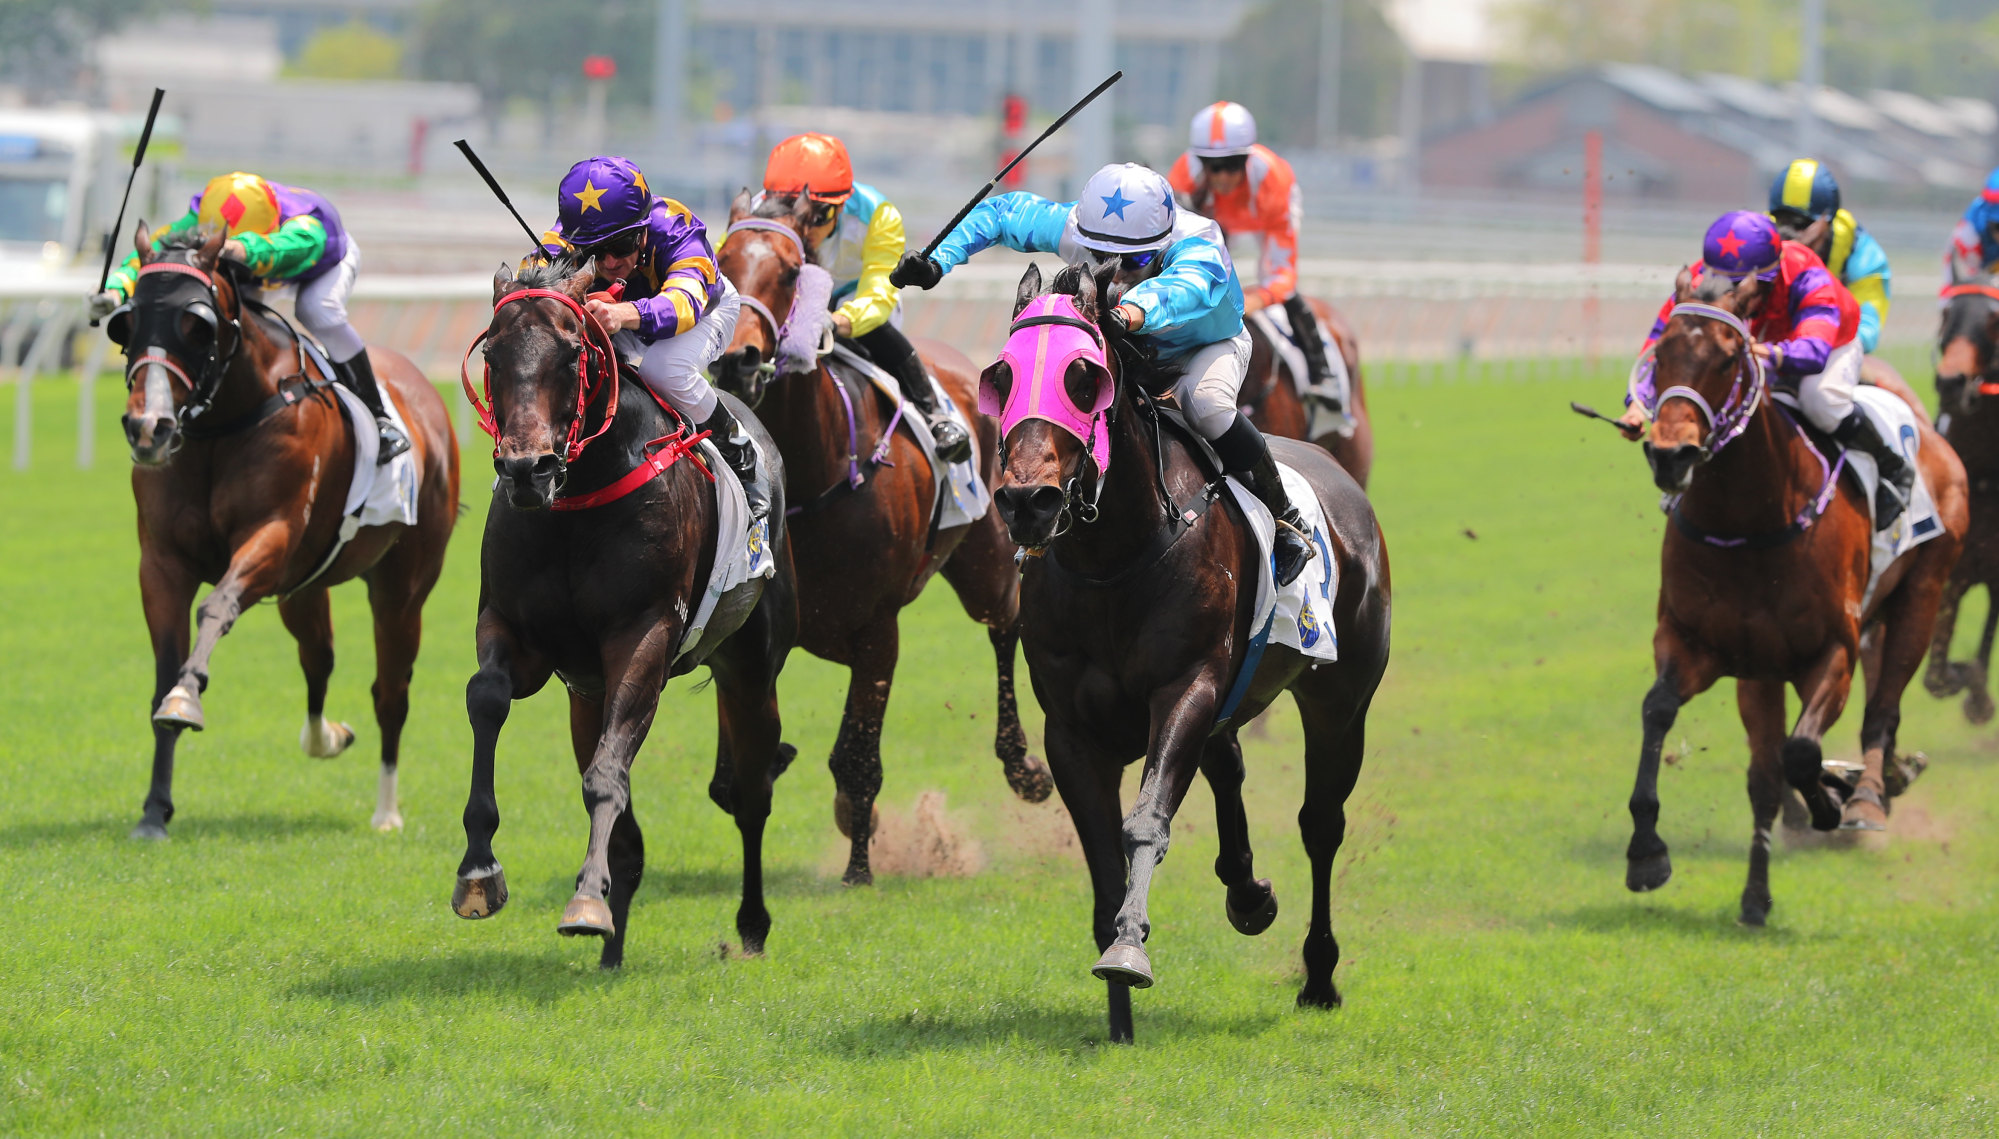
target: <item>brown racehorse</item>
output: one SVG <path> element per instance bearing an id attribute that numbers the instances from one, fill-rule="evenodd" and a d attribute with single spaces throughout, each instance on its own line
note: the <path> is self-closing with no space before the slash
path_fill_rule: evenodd
<path id="1" fill-rule="evenodd" d="M 1209 505 L 1230 496 L 1112 352 L 1109 378 L 1079 358 L 1062 378 L 1076 405 L 1087 407 L 1100 382 L 1111 383 L 1108 478 L 1093 501 L 1076 487 L 1098 483 L 1095 462 L 1078 438 L 1044 420 L 1027 418 L 1010 427 L 996 500 L 1016 542 L 1043 555 L 1028 559 L 1022 585 L 1022 632 L 1033 688 L 1045 712 L 1048 761 L 1088 863 L 1095 897 L 1093 928 L 1102 957 L 1091 971 L 1107 982 L 1111 1039 L 1132 1039 L 1130 988 L 1150 986 L 1148 895 L 1154 871 L 1167 850 L 1171 821 L 1198 770 L 1213 788 L 1222 850 L 1214 869 L 1226 888 L 1225 912 L 1235 929 L 1254 936 L 1270 926 L 1278 908 L 1269 880 L 1255 878 L 1241 790 L 1245 772 L 1236 729 L 1289 689 L 1304 721 L 1306 790 L 1298 820 L 1310 860 L 1313 893 L 1299 1006 L 1335 1007 L 1340 1001 L 1332 976 L 1339 950 L 1330 925 L 1330 874 L 1344 831 L 1343 807 L 1361 771 L 1367 713 L 1389 653 L 1390 585 L 1385 542 L 1364 491 L 1323 449 L 1289 440 L 1272 440 L 1274 454 L 1308 479 L 1324 509 L 1339 580 L 1334 609 L 1340 659 L 1324 664 L 1272 643 L 1248 679 L 1238 675 L 1249 655 L 1257 578 L 1268 562 L 1236 508 Z M 1082 319 L 1094 327 L 1101 297 L 1115 297 L 1117 261 L 1071 267 L 1055 275 L 1052 292 L 1073 294 Z M 1125 766 L 1142 756 L 1146 760 L 1138 799 L 1120 826 L 1120 780 Z M 1019 285 L 1015 316 L 1043 289 L 1039 269 L 1031 266 Z M 985 373 L 1001 400 L 1017 379 L 1003 360 Z M 1217 720 L 1233 688 L 1240 700 L 1226 724 Z"/>
<path id="2" fill-rule="evenodd" d="M 1260 323 L 1249 320 L 1253 351 L 1247 378 L 1238 398 L 1240 408 L 1264 434 L 1304 440 L 1311 418 L 1299 395 L 1288 365 L 1274 352 Z M 1351 434 L 1327 432 L 1310 441 L 1329 451 L 1364 489 L 1370 477 L 1373 457 L 1373 439 L 1362 376 L 1357 336 L 1341 314 L 1323 301 L 1306 298 L 1320 319 L 1333 334 L 1350 377 L 1351 408 L 1356 423 Z"/>
<path id="3" fill-rule="evenodd" d="M 134 837 L 163 838 L 175 810 L 171 793 L 175 748 L 182 729 L 205 727 L 201 703 L 216 645 L 248 607 L 275 596 L 283 623 L 296 640 L 307 685 L 307 721 L 301 742 L 310 756 L 333 757 L 354 741 L 352 728 L 324 720 L 325 694 L 334 659 L 328 587 L 357 577 L 366 580 L 374 619 L 376 679 L 372 692 L 382 745 L 375 825 L 380 830 L 402 826 L 395 793 L 400 734 L 408 713 L 408 688 L 419 647 L 423 604 L 439 575 L 458 502 L 458 454 L 449 416 L 435 389 L 408 358 L 379 348 L 370 350 L 375 374 L 409 426 L 419 474 L 418 523 L 360 528 L 332 561 L 355 461 L 354 435 L 319 369 L 300 349 L 298 334 L 268 309 L 244 299 L 257 288 L 244 266 L 221 258 L 222 233 L 168 235 L 155 252 L 141 222 L 137 244 L 142 272 L 128 311 L 114 314 L 107 331 L 126 348 L 129 397 L 123 423 L 134 461 L 133 486 L 138 509 L 142 598 L 156 663 L 153 779 Z M 191 652 L 189 606 L 202 581 L 216 586 L 199 605 Z"/>
<path id="4" fill-rule="evenodd" d="M 1994 352 L 1995 337 L 1999 337 L 1999 288 L 1989 281 L 1946 287 L 1935 376 L 1938 399 L 1937 428 L 1963 461 L 1968 479 L 1970 528 L 1963 555 L 1958 561 L 1940 605 L 1925 680 L 1927 691 L 1940 698 L 1964 692 L 1964 716 L 1975 725 L 1988 722 L 1994 714 L 1988 670 L 1999 620 L 1999 399 L 1999 361 Z M 1981 584 L 1987 589 L 1988 608 L 1973 661 L 1953 661 L 1948 658 L 1961 600 L 1968 590 Z"/>
<path id="5" fill-rule="evenodd" d="M 706 662 L 717 692 L 720 784 L 709 791 L 730 801 L 743 846 L 743 890 L 736 923 L 745 954 L 761 954 L 771 924 L 762 891 L 762 836 L 781 750 L 776 681 L 795 637 L 795 602 L 779 480 L 769 532 L 776 574 L 749 580 L 722 595 L 697 644 L 681 651 L 717 555 L 719 524 L 714 482 L 696 458 L 670 459 L 691 429 L 673 420 L 636 377 L 618 374 L 608 336 L 582 308 L 595 268 L 558 262 L 514 274 L 504 267 L 494 280 L 495 312 L 485 339 L 497 479 L 482 546 L 477 636 L 478 670 L 466 687 L 474 741 L 471 786 L 464 819 L 468 841 L 451 904 L 462 918 L 488 918 L 508 900 L 504 874 L 491 846 L 500 819 L 493 784 L 496 742 L 514 700 L 528 698 L 557 675 L 568 689 L 572 743 L 591 829 L 586 854 L 558 932 L 604 937 L 600 966 L 622 964 L 630 905 L 644 871 L 644 843 L 631 803 L 629 768 L 651 727 L 666 682 Z M 781 461 L 755 418 L 738 404 L 731 409 L 781 473 Z"/>
<path id="6" fill-rule="evenodd" d="M 758 370 L 774 357 L 781 329 L 793 307 L 802 259 L 811 255 L 804 236 L 811 202 L 795 205 L 774 196 L 765 200 L 761 227 L 734 228 L 718 252 L 718 268 L 746 299 L 730 350 L 714 366 L 717 384 L 753 402 L 786 460 L 793 554 L 798 568 L 801 646 L 816 656 L 849 667 L 851 686 L 829 765 L 839 791 L 835 819 L 851 841 L 844 881 L 852 886 L 872 881 L 868 847 L 882 775 L 880 736 L 898 656 L 898 613 L 918 596 L 933 574 L 942 574 L 971 618 L 987 625 L 997 664 L 999 700 L 994 750 L 1015 793 L 1032 803 L 1047 799 L 1053 787 L 1045 763 L 1030 754 L 1018 716 L 1013 677 L 1019 581 L 1013 546 L 993 509 L 971 525 L 931 531 L 938 500 L 931 466 L 908 433 L 896 430 L 881 461 L 879 444 L 895 413 L 870 383 L 834 374 L 822 361 L 809 373 L 776 375 L 766 388 Z M 946 345 L 923 340 L 918 351 L 972 424 L 988 487 L 998 474 L 996 430 L 975 408 L 976 371 L 963 355 Z M 731 227 L 750 217 L 747 193 L 731 206 Z"/>
<path id="7" fill-rule="evenodd" d="M 1672 876 L 1668 849 L 1657 833 L 1657 778 L 1663 743 L 1681 706 L 1725 675 L 1737 678 L 1737 703 L 1751 744 L 1748 789 L 1754 824 L 1747 883 L 1741 897 L 1741 922 L 1761 926 L 1773 904 L 1767 879 L 1772 826 L 1783 804 L 1786 781 L 1801 794 L 1816 829 L 1882 827 L 1888 799 L 1907 778 L 1895 753 L 1901 694 L 1921 663 L 1939 602 L 1968 525 L 1964 473 L 1953 451 L 1927 426 L 1918 401 L 1899 379 L 1883 373 L 1881 384 L 1919 411 L 1921 472 L 1935 499 L 1944 531 L 1889 565 L 1864 610 L 1873 526 L 1868 502 L 1805 436 L 1796 417 L 1772 400 L 1740 314 L 1755 312 L 1768 285 L 1752 276 L 1737 285 L 1715 274 L 1691 289 L 1683 272 L 1675 309 L 1656 347 L 1655 389 L 1660 396 L 1646 451 L 1658 487 L 1680 497 L 1665 532 L 1654 654 L 1657 680 L 1643 702 L 1643 744 L 1630 808 L 1635 829 L 1627 854 L 1627 886 L 1635 892 L 1659 888 Z M 1866 667 L 1865 707 L 1860 734 L 1866 770 L 1843 807 L 1822 776 L 1822 735 L 1841 713 L 1857 663 Z M 1787 736 L 1784 725 L 1786 684 L 1795 687 L 1804 706 Z"/>

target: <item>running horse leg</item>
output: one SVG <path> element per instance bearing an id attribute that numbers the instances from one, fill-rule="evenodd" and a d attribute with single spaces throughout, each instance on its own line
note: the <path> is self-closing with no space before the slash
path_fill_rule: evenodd
<path id="1" fill-rule="evenodd" d="M 1843 812 L 1822 781 L 1823 769 L 1822 735 L 1842 712 L 1850 689 L 1856 646 L 1834 641 L 1794 684 L 1803 703 L 1802 711 L 1781 751 L 1785 779 L 1804 799 L 1814 830 L 1827 831 L 1838 828 Z"/>
<path id="2" fill-rule="evenodd" d="M 466 701 L 473 737 L 473 757 L 470 788 L 462 819 L 468 843 L 458 871 L 451 907 L 461 918 L 478 919 L 497 914 L 509 899 L 504 872 L 491 847 L 500 820 L 493 783 L 496 741 L 515 701 L 538 692 L 550 675 L 549 665 L 521 649 L 512 630 L 498 615 L 489 610 L 480 613 L 476 634 L 479 669 L 467 684 Z"/>
<path id="3" fill-rule="evenodd" d="M 1754 825 L 1747 882 L 1741 897 L 1739 922 L 1746 926 L 1763 926 L 1773 905 L 1768 879 L 1772 828 L 1787 793 L 1781 755 L 1784 745 L 1784 688 L 1782 680 L 1737 680 L 1737 706 L 1747 734 L 1750 751 L 1747 785 Z"/>
<path id="4" fill-rule="evenodd" d="M 1231 925 L 1242 934 L 1254 937 L 1270 927 L 1278 913 L 1278 903 L 1270 880 L 1254 877 L 1253 856 L 1241 792 L 1245 771 L 1239 743 L 1233 730 L 1208 740 L 1199 765 L 1211 788 L 1215 802 L 1219 851 L 1215 864 L 1216 875 L 1225 887 L 1225 913 Z"/>
<path id="5" fill-rule="evenodd" d="M 1116 923 L 1127 885 L 1127 870 L 1120 832 L 1120 785 L 1123 765 L 1100 751 L 1058 718 L 1050 717 L 1044 733 L 1052 775 L 1074 827 L 1090 874 L 1093 896 L 1092 932 L 1100 953 L 1110 949 L 1116 938 Z M 1107 983 L 1109 1041 L 1128 1044 L 1134 1039 L 1130 985 L 1123 977 L 1100 977 Z"/>
<path id="6" fill-rule="evenodd" d="M 1657 825 L 1660 809 L 1657 781 L 1664 743 L 1682 705 L 1710 686 L 1721 670 L 1712 660 L 1689 649 L 1670 628 L 1662 624 L 1655 636 L 1656 681 L 1642 702 L 1642 737 L 1640 761 L 1629 808 L 1633 821 L 1633 835 L 1627 849 L 1626 889 L 1641 893 L 1662 887 L 1671 879 L 1672 869 L 1667 844 L 1658 836 Z"/>
<path id="7" fill-rule="evenodd" d="M 629 802 L 612 826 L 607 854 L 611 880 L 608 900 L 613 930 L 605 939 L 600 956 L 600 968 L 608 970 L 622 967 L 630 904 L 643 877 L 644 859 L 643 835 Z M 571 690 L 569 694 L 572 747 L 580 775 L 586 774 L 602 735 L 604 704 L 603 694 L 586 694 Z"/>
<path id="8" fill-rule="evenodd" d="M 231 628 L 242 612 L 276 591 L 286 554 L 293 538 L 289 521 L 271 521 L 258 528 L 233 554 L 226 573 L 197 608 L 195 642 L 170 690 L 158 703 L 153 715 L 155 725 L 201 730 L 206 726 L 200 700 L 208 682 L 210 657 L 221 639 Z"/>
<path id="9" fill-rule="evenodd" d="M 776 683 L 795 635 L 796 602 L 782 583 L 769 585 L 748 618 L 708 659 L 716 685 L 719 736 L 732 762 L 729 795 L 742 844 L 743 878 L 736 927 L 745 956 L 763 955 L 771 923 L 763 892 L 763 834 L 771 808 L 773 783 L 796 750 L 780 742 L 781 722 Z"/>
<path id="10" fill-rule="evenodd" d="M 377 804 L 370 823 L 379 833 L 401 829 L 403 822 L 398 803 L 398 779 L 401 735 L 409 712 L 409 690 L 422 638 L 423 607 L 442 569 L 442 559 L 433 551 L 426 551 L 417 539 L 428 536 L 419 532 L 405 535 L 366 576 L 373 623 L 376 671 L 371 693 L 381 741 Z"/>
<path id="11" fill-rule="evenodd" d="M 1315 687 L 1313 671 L 1308 669 L 1301 679 L 1296 700 L 1305 734 L 1306 788 L 1298 817 L 1302 838 L 1311 863 L 1313 894 L 1307 936 L 1302 950 L 1307 977 L 1296 999 L 1300 1008 L 1338 1008 L 1342 1001 L 1332 978 L 1339 959 L 1339 947 L 1330 925 L 1331 874 L 1337 853 L 1343 842 L 1345 825 L 1344 806 L 1358 780 L 1364 760 L 1366 719 L 1371 703 L 1371 694 L 1343 718 L 1341 711 L 1353 698 L 1340 699 L 1334 680 Z"/>
<path id="12" fill-rule="evenodd" d="M 1895 751 L 1902 696 L 1924 658 L 1942 594 L 1948 587 L 1941 574 L 1922 572 L 1935 564 L 1926 550 L 1918 553 L 1918 562 L 1883 605 L 1871 638 L 1873 651 L 1868 662 L 1861 739 L 1864 771 L 1843 811 L 1842 826 L 1849 830 L 1885 830 L 1888 799 L 1905 790 L 1912 773 L 1902 765 Z"/>
<path id="13" fill-rule="evenodd" d="M 875 801 L 882 782 L 880 737 L 899 648 L 899 627 L 894 609 L 864 626 L 853 639 L 848 697 L 828 767 L 836 783 L 835 822 L 850 841 L 850 857 L 842 882 L 850 886 L 873 884 L 868 847 L 876 819 Z"/>
<path id="14" fill-rule="evenodd" d="M 328 590 L 321 586 L 280 600 L 278 608 L 281 619 L 297 644 L 299 661 L 306 680 L 306 721 L 300 736 L 301 747 L 309 757 L 332 758 L 343 753 L 356 739 L 352 726 L 337 721 L 329 724 L 323 717 L 328 680 L 336 665 Z"/>
<path id="15" fill-rule="evenodd" d="M 1930 656 L 1924 678 L 1925 689 L 1935 698 L 1944 699 L 1970 687 L 1970 665 L 1949 660 L 1950 649 L 1957 625 L 1961 600 L 1973 582 L 1954 573 L 1941 598 L 1936 622 L 1931 632 Z M 1970 719 L 1971 697 L 1966 698 L 1966 716 Z M 1999 607 L 1995 607 L 1987 617 L 1999 615 Z"/>
<path id="16" fill-rule="evenodd" d="M 142 558 L 140 576 L 143 606 L 155 659 L 155 685 L 152 704 L 157 707 L 176 683 L 189 646 L 190 608 L 198 582 L 179 561 L 154 556 L 149 552 Z M 154 722 L 155 745 L 149 792 L 143 804 L 142 817 L 130 834 L 135 839 L 166 839 L 167 825 L 174 813 L 171 791 L 175 749 L 182 725 Z"/>
<path id="17" fill-rule="evenodd" d="M 1999 590 L 1987 583 L 1988 609 L 1983 625 L 1975 660 L 1975 670 L 1969 680 L 1969 687 L 1963 707 L 1967 720 L 1974 725 L 1982 725 L 1990 721 L 1994 714 L 1994 703 L 1989 690 L 1989 668 L 1995 641 L 1995 631 L 1999 631 Z"/>

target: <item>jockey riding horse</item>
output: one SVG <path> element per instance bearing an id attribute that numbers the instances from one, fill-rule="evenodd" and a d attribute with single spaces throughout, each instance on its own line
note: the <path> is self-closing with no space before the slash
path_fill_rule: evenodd
<path id="1" fill-rule="evenodd" d="M 1852 294 L 1859 311 L 1858 339 L 1865 354 L 1877 351 L 1883 322 L 1889 309 L 1892 274 L 1886 254 L 1878 241 L 1841 204 L 1840 188 L 1830 171 L 1815 159 L 1795 159 L 1771 186 L 1768 210 L 1784 238 L 1806 245 L 1820 258 L 1830 273 Z"/>

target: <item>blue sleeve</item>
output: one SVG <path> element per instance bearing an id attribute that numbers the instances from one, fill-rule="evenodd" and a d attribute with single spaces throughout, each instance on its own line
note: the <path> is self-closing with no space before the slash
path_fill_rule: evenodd
<path id="1" fill-rule="evenodd" d="M 1146 314 L 1140 331 L 1148 334 L 1161 333 L 1200 318 L 1229 302 L 1232 267 L 1225 252 L 1207 240 L 1187 239 L 1167 249 L 1165 264 L 1159 274 L 1133 287 L 1121 300 L 1141 308 Z"/>
<path id="2" fill-rule="evenodd" d="M 932 258 L 947 272 L 979 252 L 995 244 L 1001 244 L 1016 251 L 1029 253 L 1056 252 L 1073 203 L 1056 203 L 1024 191 L 1015 191 L 980 203 L 937 247 Z"/>
<path id="3" fill-rule="evenodd" d="M 1874 353 L 1878 346 L 1883 322 L 1890 304 L 1892 275 L 1887 256 L 1878 241 L 1863 229 L 1856 236 L 1854 246 L 1843 268 L 1845 280 L 1859 307 L 1858 337 L 1866 353 Z"/>

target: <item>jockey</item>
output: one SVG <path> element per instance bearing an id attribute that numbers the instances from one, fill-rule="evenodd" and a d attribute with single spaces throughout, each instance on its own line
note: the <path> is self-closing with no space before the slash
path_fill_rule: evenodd
<path id="1" fill-rule="evenodd" d="M 836 336 L 852 341 L 897 380 L 905 398 L 919 409 L 930 426 L 940 459 L 954 464 L 971 458 L 970 437 L 964 427 L 940 410 L 923 361 L 901 329 L 898 290 L 888 279 L 905 250 L 904 224 L 898 208 L 870 185 L 855 182 L 848 153 L 841 140 L 818 132 L 793 136 L 778 144 L 769 156 L 763 182 L 763 194 L 792 199 L 804 194 L 817 207 L 805 237 L 820 266 L 828 270 L 835 282 L 833 323 Z"/>
<path id="2" fill-rule="evenodd" d="M 1877 351 L 1882 324 L 1889 309 L 1891 274 L 1888 259 L 1878 241 L 1859 224 L 1850 212 L 1840 207 L 1840 190 L 1831 172 L 1814 159 L 1797 159 L 1772 184 L 1769 197 L 1769 211 L 1785 239 L 1799 241 L 1815 251 L 1830 272 L 1846 286 L 1860 308 L 1858 338 L 1867 354 Z"/>
<path id="3" fill-rule="evenodd" d="M 381 464 L 410 449 L 410 441 L 389 419 L 363 340 L 349 322 L 346 305 L 360 267 L 361 253 L 329 200 L 311 190 L 270 182 L 255 174 L 236 172 L 212 178 L 190 201 L 187 214 L 148 236 L 154 243 L 167 234 L 205 227 L 226 233 L 224 256 L 245 263 L 266 290 L 295 288 L 294 306 L 298 323 L 318 340 L 335 366 L 336 379 L 356 394 L 375 417 L 380 441 L 377 460 Z M 89 300 L 91 317 L 101 319 L 131 297 L 138 273 L 138 257 L 136 251 L 107 279 L 105 289 Z"/>
<path id="4" fill-rule="evenodd" d="M 626 157 L 600 156 L 577 162 L 561 180 L 557 194 L 557 223 L 543 234 L 543 251 L 550 257 L 594 258 L 598 282 L 624 286 L 619 300 L 589 297 L 584 306 L 612 335 L 621 352 L 638 355 L 637 376 L 699 431 L 705 431 L 744 485 L 753 520 L 767 515 L 771 492 L 750 437 L 715 393 L 704 373 L 731 342 L 740 304 L 735 288 L 718 273 L 703 222 L 681 203 L 652 194 L 640 169 Z"/>
<path id="5" fill-rule="evenodd" d="M 1857 335 L 1860 314 L 1852 296 L 1806 245 L 1782 239 L 1770 217 L 1747 210 L 1724 214 L 1705 233 L 1703 261 L 1691 267 L 1691 286 L 1696 287 L 1710 274 L 1736 281 L 1752 275 L 1767 283 L 1759 307 L 1744 320 L 1756 340 L 1751 351 L 1775 375 L 1778 386 L 1794 387 L 1806 418 L 1845 447 L 1862 451 L 1875 458 L 1880 476 L 1875 499 L 1876 529 L 1886 528 L 1905 510 L 1913 491 L 1915 471 L 1898 449 L 1882 438 L 1870 418 L 1854 405 L 1863 354 Z M 1644 401 L 1627 399 L 1629 404 L 1619 422 L 1628 437 L 1636 439 L 1645 417 Z M 1643 347 L 1648 351 L 1663 333 L 1677 297 L 1664 304 Z"/>
<path id="6" fill-rule="evenodd" d="M 1218 225 L 1175 205 L 1170 185 L 1159 173 L 1134 163 L 1105 166 L 1089 179 L 1078 202 L 1056 203 L 1027 192 L 1013 192 L 983 201 L 939 244 L 933 258 L 907 252 L 890 280 L 899 287 L 933 288 L 949 269 L 997 243 L 1020 252 L 1055 252 L 1073 266 L 1108 254 L 1119 259 L 1117 280 L 1130 286 L 1102 319 L 1153 349 L 1161 375 L 1177 377 L 1174 398 L 1194 429 L 1211 443 L 1229 473 L 1247 474 L 1249 486 L 1279 520 L 1273 563 L 1280 584 L 1293 582 L 1315 551 L 1303 531 L 1302 517 L 1289 500 L 1264 436 L 1238 411 L 1237 398 L 1251 354 L 1251 339 L 1242 321 L 1243 293 Z"/>
<path id="7" fill-rule="evenodd" d="M 1190 126 L 1190 147 L 1175 163 L 1167 176 L 1183 205 L 1216 221 L 1227 237 L 1253 232 L 1262 239 L 1258 286 L 1244 290 L 1245 315 L 1271 304 L 1283 305 L 1310 373 L 1307 384 L 1319 391 L 1332 378 L 1322 337 L 1304 333 L 1319 328 L 1316 315 L 1297 288 L 1298 231 L 1302 212 L 1299 189 L 1290 164 L 1256 140 L 1256 122 L 1248 110 L 1237 103 L 1222 101 L 1197 111 Z"/>
<path id="8" fill-rule="evenodd" d="M 1979 198 L 1971 203 L 1953 230 L 1946 256 L 1947 278 L 1953 285 L 1981 280 L 1999 270 L 1999 168 L 1989 174 Z"/>

